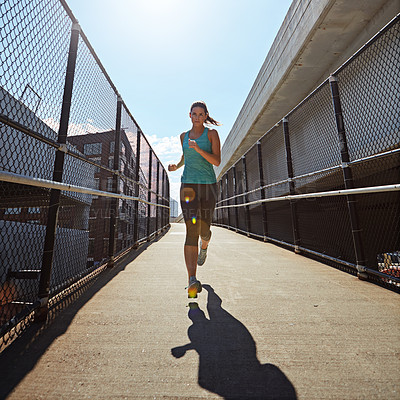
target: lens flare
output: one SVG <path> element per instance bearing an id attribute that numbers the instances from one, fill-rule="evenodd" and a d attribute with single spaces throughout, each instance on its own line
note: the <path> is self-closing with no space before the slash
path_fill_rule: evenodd
<path id="1" fill-rule="evenodd" d="M 187 195 L 185 198 L 185 202 L 188 203 L 189 203 L 189 198 Z"/>
<path id="2" fill-rule="evenodd" d="M 195 217 L 192 217 L 192 223 L 195 224 L 196 224 L 197 221 Z"/>

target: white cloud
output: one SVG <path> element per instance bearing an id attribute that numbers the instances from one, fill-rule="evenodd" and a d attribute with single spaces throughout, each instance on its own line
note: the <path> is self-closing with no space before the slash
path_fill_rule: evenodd
<path id="1" fill-rule="evenodd" d="M 157 156 L 167 170 L 169 164 L 174 164 L 178 163 L 181 157 L 182 153 L 182 149 L 179 136 L 180 135 L 168 137 L 159 137 L 155 135 L 145 135 Z M 168 174 L 170 185 L 170 196 L 174 199 L 178 201 L 178 208 L 180 213 L 180 181 L 183 168 L 182 168 L 174 172 L 168 172 Z"/>
<path id="2" fill-rule="evenodd" d="M 179 136 L 165 137 L 158 137 L 155 135 L 146 135 L 147 138 L 153 149 L 159 158 L 167 159 L 167 156 L 170 160 L 172 155 L 174 156 L 178 154 L 179 159 L 182 152 L 181 147 Z M 180 161 L 178 159 L 176 162 Z"/>

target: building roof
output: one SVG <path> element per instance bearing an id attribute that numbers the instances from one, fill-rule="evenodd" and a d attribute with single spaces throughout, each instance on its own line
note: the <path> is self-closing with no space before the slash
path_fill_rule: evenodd
<path id="1" fill-rule="evenodd" d="M 294 0 L 238 116 L 222 148 L 222 158 L 220 166 L 216 170 L 218 179 L 262 136 L 333 72 L 395 16 L 400 11 L 399 0 Z"/>

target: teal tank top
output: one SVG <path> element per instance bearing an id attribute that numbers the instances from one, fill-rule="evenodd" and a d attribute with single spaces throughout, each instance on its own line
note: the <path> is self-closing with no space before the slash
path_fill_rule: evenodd
<path id="1" fill-rule="evenodd" d="M 189 147 L 188 138 L 189 140 L 189 131 L 185 134 L 182 146 L 185 165 L 181 180 L 182 183 L 200 184 L 211 184 L 216 183 L 216 177 L 213 165 L 205 159 L 197 152 L 193 149 Z M 212 153 L 212 146 L 210 141 L 208 138 L 208 128 L 205 128 L 201 136 L 195 140 L 196 142 L 201 149 L 209 153 Z"/>

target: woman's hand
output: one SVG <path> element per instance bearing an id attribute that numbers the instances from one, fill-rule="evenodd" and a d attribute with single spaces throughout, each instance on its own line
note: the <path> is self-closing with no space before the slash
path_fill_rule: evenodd
<path id="1" fill-rule="evenodd" d="M 178 163 L 179 164 L 169 164 L 168 167 L 168 171 L 174 172 L 175 171 L 184 165 L 184 158 L 183 153 L 180 160 Z"/>
<path id="2" fill-rule="evenodd" d="M 188 142 L 189 148 L 193 148 L 195 151 L 199 152 L 200 149 L 198 145 L 195 140 L 191 140 L 189 137 Z"/>
<path id="3" fill-rule="evenodd" d="M 177 170 L 178 168 L 176 164 L 169 164 L 168 166 L 168 170 L 172 172 Z"/>

